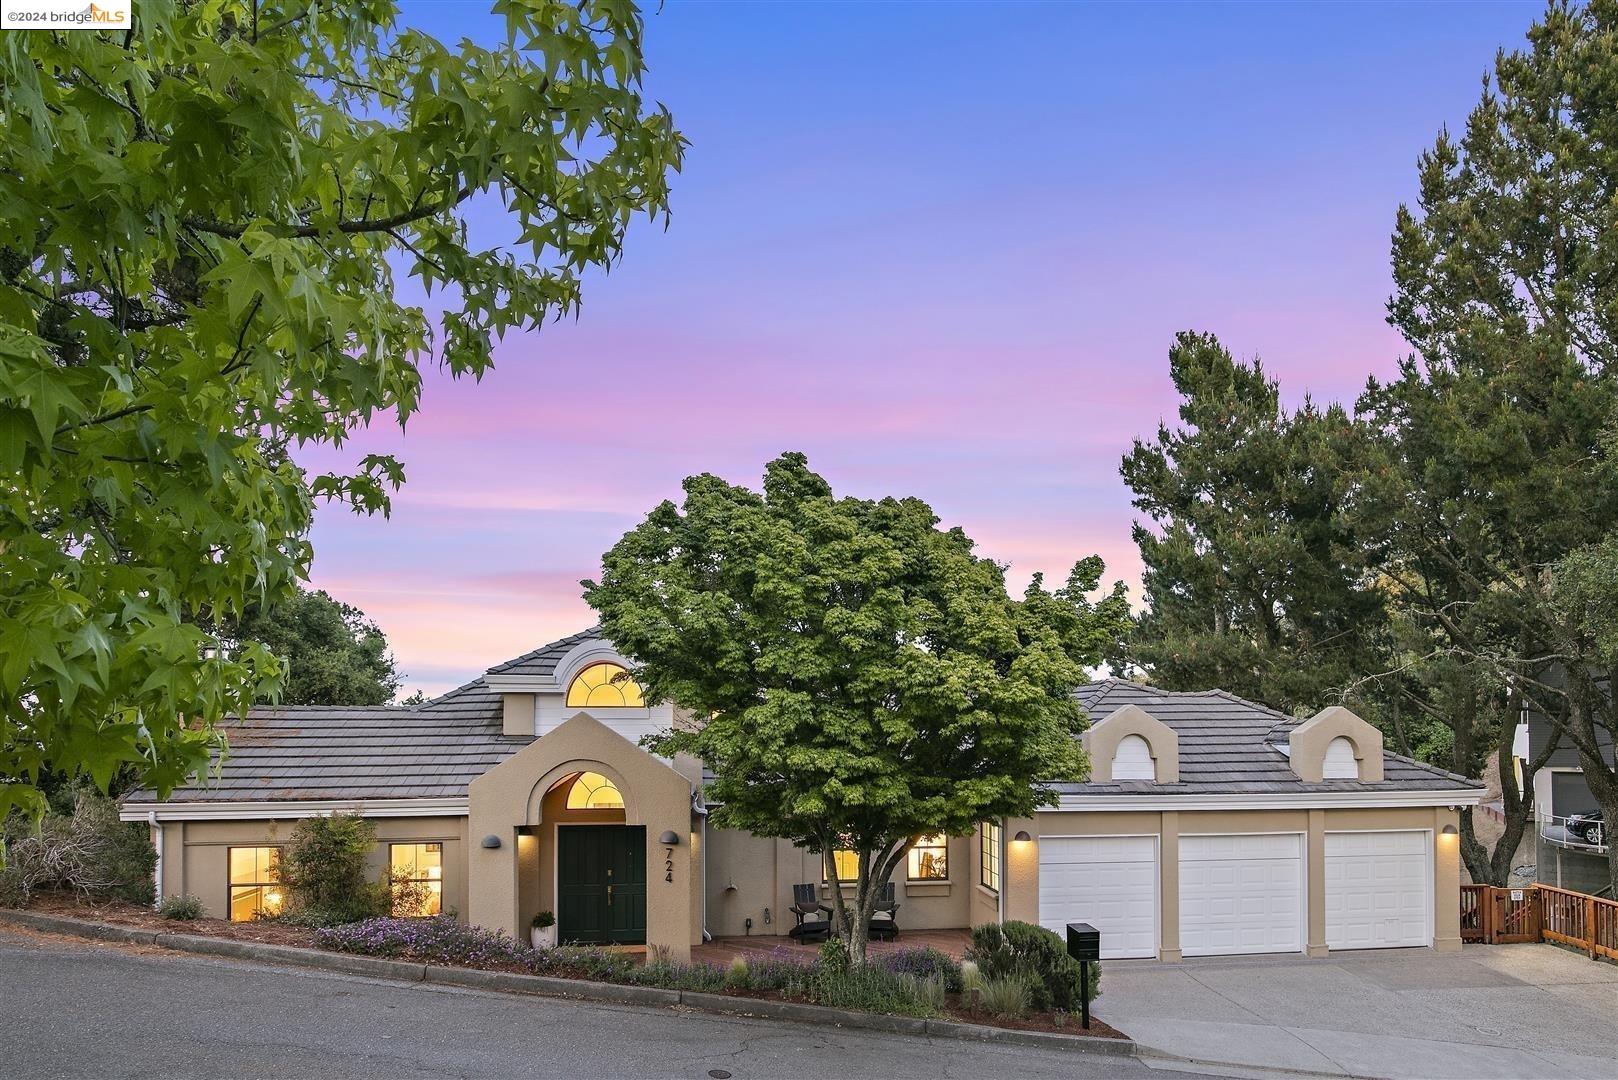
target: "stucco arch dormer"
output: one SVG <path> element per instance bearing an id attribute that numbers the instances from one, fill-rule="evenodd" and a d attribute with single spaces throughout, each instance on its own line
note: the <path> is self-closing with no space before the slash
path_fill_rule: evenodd
<path id="1" fill-rule="evenodd" d="M 1328 750 L 1336 740 L 1346 740 L 1352 747 L 1357 766 L 1359 783 L 1379 783 L 1384 778 L 1383 737 L 1380 731 L 1345 707 L 1333 706 L 1322 710 L 1310 719 L 1291 731 L 1288 737 L 1290 765 L 1297 776 L 1306 783 L 1323 782 Z"/>
<path id="2" fill-rule="evenodd" d="M 600 663 L 613 663 L 632 671 L 633 665 L 605 638 L 592 638 L 580 642 L 559 659 L 554 670 L 554 686 L 564 694 L 575 678 L 587 668 Z"/>
<path id="3" fill-rule="evenodd" d="M 1174 730 L 1136 705 L 1127 705 L 1113 712 L 1084 732 L 1081 741 L 1090 759 L 1092 783 L 1114 783 L 1114 763 L 1121 747 L 1132 737 L 1144 740 L 1149 750 L 1154 770 L 1153 782 L 1160 784 L 1179 783 L 1178 738 Z"/>

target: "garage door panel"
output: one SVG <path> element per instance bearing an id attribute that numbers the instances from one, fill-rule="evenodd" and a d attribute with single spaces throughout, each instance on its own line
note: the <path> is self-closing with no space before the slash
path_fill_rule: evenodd
<path id="1" fill-rule="evenodd" d="M 1180 894 L 1182 954 L 1188 956 L 1302 951 L 1303 891 L 1302 838 L 1295 834 L 1230 834 L 1226 835 L 1188 835 L 1181 838 Z"/>
<path id="2" fill-rule="evenodd" d="M 1039 922 L 1064 937 L 1068 922 L 1088 922 L 1101 931 L 1102 958 L 1156 957 L 1157 951 L 1158 874 L 1155 837 L 1041 837 L 1039 852 Z"/>
<path id="3" fill-rule="evenodd" d="M 1417 831 L 1327 833 L 1325 840 L 1326 940 L 1329 948 L 1345 950 L 1427 946 L 1431 944 L 1431 894 L 1432 868 L 1428 833 Z"/>

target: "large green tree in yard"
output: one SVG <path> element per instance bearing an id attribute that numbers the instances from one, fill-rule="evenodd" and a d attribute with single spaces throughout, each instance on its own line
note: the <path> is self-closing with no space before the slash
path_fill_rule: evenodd
<path id="1" fill-rule="evenodd" d="M 659 753 L 691 753 L 714 770 L 715 823 L 787 839 L 822 854 L 839 926 L 854 956 L 864 961 L 866 929 L 880 890 L 918 836 L 970 833 L 981 820 L 1030 813 L 1051 797 L 1039 782 L 1079 778 L 1087 768 L 1075 739 L 1082 719 L 1071 692 L 1115 646 L 1128 621 L 1121 583 L 1092 603 L 1104 566 L 1094 557 L 1079 562 L 1063 587 L 1048 592 L 1037 577 L 1020 600 L 1008 595 L 1003 568 L 978 554 L 961 529 L 942 529 L 932 508 L 917 499 L 837 497 L 801 454 L 789 453 L 768 464 L 762 493 L 705 474 L 685 480 L 683 505 L 664 502 L 605 554 L 601 582 L 583 584 L 607 636 L 632 658 L 648 696 L 671 701 L 696 718 L 657 739 Z M 841 882 L 833 852 L 842 849 L 859 855 L 856 880 Z"/>
<path id="2" fill-rule="evenodd" d="M 1360 522 L 1380 550 L 1396 620 L 1407 632 L 1394 677 L 1404 681 L 1406 699 L 1453 733 L 1446 765 L 1476 777 L 1490 751 L 1496 752 L 1508 827 L 1492 851 L 1478 841 L 1464 818 L 1462 852 L 1475 879 L 1502 883 L 1530 815 L 1531 778 L 1550 748 L 1528 764 L 1522 789 L 1510 765 L 1511 730 L 1524 703 L 1546 714 L 1563 740 L 1586 756 L 1612 709 L 1593 700 L 1594 673 L 1609 665 L 1602 609 L 1590 596 L 1618 522 L 1618 486 L 1607 469 L 1602 430 L 1614 422 L 1618 316 L 1618 167 L 1610 149 L 1618 135 L 1618 3 L 1599 0 L 1582 7 L 1555 3 L 1528 33 L 1528 49 L 1498 55 L 1492 77 L 1458 140 L 1443 133 L 1419 162 L 1420 203 L 1399 211 L 1393 242 L 1394 293 L 1388 315 L 1417 351 L 1388 384 L 1372 383 L 1360 403 L 1361 414 L 1377 429 L 1379 449 L 1366 476 Z M 1594 753 L 1584 762 L 1592 790 L 1611 816 L 1618 810 L 1618 776 Z"/>
<path id="3" fill-rule="evenodd" d="M 684 145 L 668 114 L 641 97 L 643 19 L 626 0 L 496 0 L 506 39 L 492 47 L 443 43 L 404 26 L 388 0 L 140 0 L 132 32 L 7 31 L 0 56 L 0 808 L 39 809 L 41 772 L 87 773 L 101 783 L 129 763 L 162 792 L 205 763 L 218 738 L 213 723 L 276 687 L 279 667 L 260 644 L 235 648 L 207 630 L 293 597 L 312 555 L 306 536 L 317 497 L 377 512 L 403 476 L 397 461 L 367 456 L 351 471 L 306 476 L 288 454 L 302 444 L 341 444 L 353 429 L 383 414 L 402 423 L 418 408 L 419 364 L 432 357 L 456 375 L 482 375 L 500 336 L 578 309 L 581 277 L 616 260 L 632 218 L 662 215 Z M 415 278 L 433 297 L 433 312 L 395 295 L 396 274 Z M 466 213 L 479 204 L 487 211 L 473 230 Z"/>
<path id="4" fill-rule="evenodd" d="M 283 672 L 278 694 L 260 699 L 262 704 L 382 706 L 392 701 L 402 681 L 382 630 L 363 611 L 333 598 L 321 590 L 303 590 L 271 608 L 252 606 L 241 619 L 224 631 L 225 638 L 262 643 L 281 663 Z"/>
<path id="5" fill-rule="evenodd" d="M 1368 569 L 1345 513 L 1352 490 L 1352 469 L 1364 445 L 1364 432 L 1339 405 L 1320 408 L 1307 401 L 1291 412 L 1282 405 L 1278 383 L 1256 362 L 1238 362 L 1211 334 L 1181 333 L 1169 353 L 1169 372 L 1181 399 L 1178 428 L 1161 425 L 1153 442 L 1136 441 L 1120 471 L 1151 524 L 1136 524 L 1132 533 L 1142 555 L 1144 607 L 1129 638 L 1127 658 L 1156 685 L 1173 690 L 1225 689 L 1284 711 L 1313 710 L 1340 698 L 1382 645 L 1381 599 L 1367 584 Z"/>
<path id="6" fill-rule="evenodd" d="M 1395 698 L 1409 722 L 1435 725 L 1444 737 L 1429 740 L 1425 757 L 1455 772 L 1479 778 L 1493 754 L 1503 801 L 1505 831 L 1491 849 L 1475 835 L 1470 814 L 1462 818 L 1461 851 L 1474 880 L 1506 884 L 1514 854 L 1530 819 L 1533 774 L 1547 761 L 1553 743 L 1524 765 L 1521 788 L 1512 763 L 1512 736 L 1524 704 L 1533 704 L 1557 719 L 1567 714 L 1560 695 L 1532 692 L 1566 659 L 1549 637 L 1550 587 L 1554 563 L 1611 528 L 1618 505 L 1618 487 L 1602 479 L 1591 466 L 1616 400 L 1608 379 L 1594 375 L 1566 351 L 1540 340 L 1521 339 L 1493 347 L 1405 363 L 1396 379 L 1370 385 L 1358 408 L 1378 433 L 1356 504 L 1356 523 L 1376 557 L 1399 648 L 1366 682 Z"/>

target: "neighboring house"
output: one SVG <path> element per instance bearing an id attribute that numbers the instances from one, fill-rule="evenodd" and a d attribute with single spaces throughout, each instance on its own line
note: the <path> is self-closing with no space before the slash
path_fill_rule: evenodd
<path id="1" fill-rule="evenodd" d="M 147 791 L 125 800 L 123 818 L 151 823 L 159 850 L 158 895 L 195 894 L 212 914 L 246 919 L 279 908 L 278 847 L 298 818 L 351 810 L 375 821 L 379 843 L 373 870 L 424 882 L 439 907 L 470 922 L 523 936 L 534 913 L 554 910 L 563 940 L 665 945 L 678 957 L 708 936 L 783 935 L 792 927 L 793 885 L 823 882 L 819 857 L 783 841 L 709 826 L 698 761 L 654 757 L 635 743 L 677 720 L 669 704 L 648 704 L 622 674 L 627 661 L 592 629 L 490 669 L 479 679 L 420 707 L 259 709 L 228 727 L 231 751 L 216 774 L 159 802 Z M 1105 957 L 1161 957 L 1414 946 L 1459 949 L 1457 812 L 1481 797 L 1477 784 L 1385 752 L 1378 731 L 1341 707 L 1302 722 L 1223 693 L 1166 693 L 1116 679 L 1077 690 L 1093 721 L 1084 738 L 1094 766 L 1090 783 L 1058 785 L 1059 804 L 1030 817 L 983 824 L 972 837 L 925 838 L 896 873 L 902 929 L 964 927 L 998 919 L 1034 920 L 1059 931 L 1072 920 L 1100 927 Z"/>
<path id="2" fill-rule="evenodd" d="M 1524 721 L 1517 726 L 1513 756 L 1520 761 L 1532 761 L 1555 743 L 1545 764 L 1535 773 L 1533 797 L 1536 832 L 1535 852 L 1536 881 L 1588 893 L 1606 892 L 1611 884 L 1606 852 L 1608 832 L 1605 828 L 1568 830 L 1569 819 L 1600 809 L 1585 780 L 1579 754 L 1564 737 L 1558 741 L 1555 727 L 1539 711 L 1524 709 Z M 1613 742 L 1607 732 L 1597 728 L 1597 744 L 1610 764 L 1613 757 Z"/>

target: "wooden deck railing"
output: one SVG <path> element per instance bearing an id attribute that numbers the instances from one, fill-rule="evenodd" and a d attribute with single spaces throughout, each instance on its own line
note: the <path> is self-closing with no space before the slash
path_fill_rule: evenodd
<path id="1" fill-rule="evenodd" d="M 1583 949 L 1592 955 L 1618 960 L 1618 902 L 1546 885 L 1536 885 L 1542 912 L 1542 939 L 1570 945 Z"/>
<path id="2" fill-rule="evenodd" d="M 1461 886 L 1460 909 L 1460 935 L 1463 941 L 1494 944 L 1551 941 L 1580 948 L 1592 955 L 1618 960 L 1618 902 L 1540 883 L 1520 889 L 1505 889 L 1482 885 Z"/>

